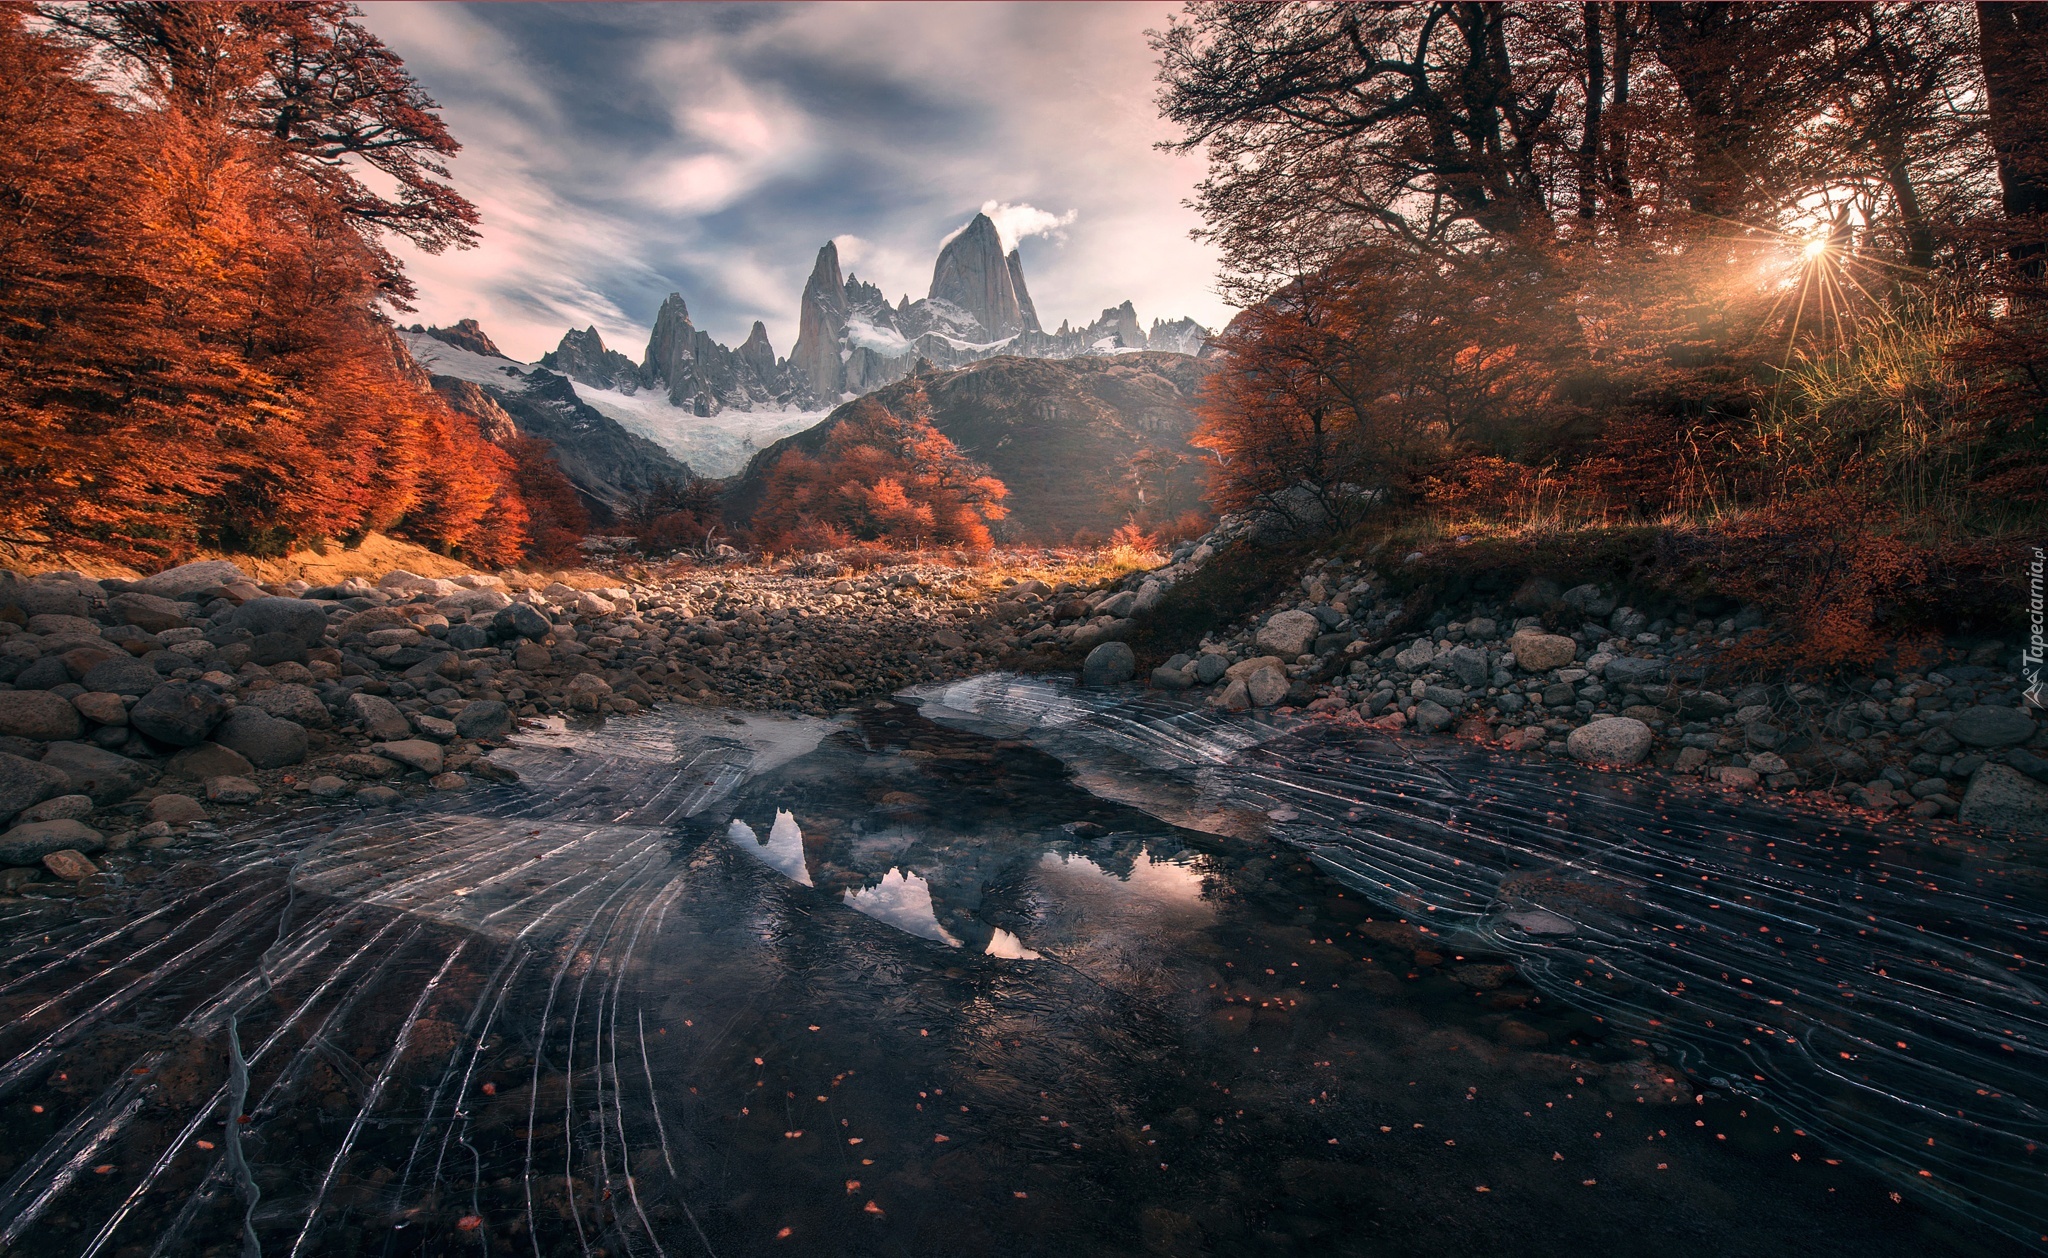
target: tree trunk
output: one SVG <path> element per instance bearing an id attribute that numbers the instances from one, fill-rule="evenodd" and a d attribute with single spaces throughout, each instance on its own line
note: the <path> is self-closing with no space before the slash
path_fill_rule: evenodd
<path id="1" fill-rule="evenodd" d="M 1596 217 L 1599 179 L 1599 162 L 1602 146 L 1602 114 L 1605 92 L 1605 52 L 1603 48 L 1599 4 L 1587 3 L 1583 5 L 1584 37 L 1585 100 L 1583 130 L 1579 149 L 1578 218 L 1590 225 Z"/>
<path id="2" fill-rule="evenodd" d="M 2028 273 L 2038 275 L 2042 269 L 2041 215 L 2048 212 L 2048 124 L 2048 29 L 2048 6 L 2005 2 L 1980 2 L 1977 6 L 1981 53 L 1989 107 L 1989 127 L 2002 189 L 2004 213 L 2024 234 L 2010 249 L 2011 257 L 2027 260 Z"/>

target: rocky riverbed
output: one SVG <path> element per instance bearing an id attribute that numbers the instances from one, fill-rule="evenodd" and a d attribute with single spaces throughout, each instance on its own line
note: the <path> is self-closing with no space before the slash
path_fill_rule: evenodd
<path id="1" fill-rule="evenodd" d="M 1887 816 L 1961 820 L 2019 834 L 2048 832 L 2048 734 L 2018 690 L 2017 651 L 1996 643 L 1963 644 L 1915 668 L 1880 667 L 1835 688 L 1800 683 L 1714 688 L 1717 655 L 1766 626 L 1749 608 L 1712 620 L 1683 609 L 1633 609 L 1602 588 L 1530 582 L 1507 599 L 1438 610 L 1417 625 L 1382 573 L 1361 558 L 1308 560 L 1290 597 L 1181 647 L 1140 679 L 1132 639 L 1175 589 L 1236 539 L 1228 529 L 1177 550 L 1167 565 L 1102 582 L 1040 566 L 1047 579 L 913 561 L 853 572 L 827 559 L 563 579 L 517 572 L 432 578 L 401 571 L 339 585 L 259 584 L 232 563 L 208 560 L 131 581 L 58 573 L 0 579 L 0 890 L 91 894 L 151 850 L 201 844 L 221 826 L 319 801 L 384 806 L 414 794 L 461 791 L 507 774 L 487 757 L 522 722 L 632 715 L 661 702 L 830 713 L 915 684 L 999 669 L 1080 670 L 1091 685 L 1148 684 L 1229 710 L 1284 709 L 1411 734 L 1481 740 L 1513 751 L 1705 776 L 1731 792 L 1797 792 Z"/>

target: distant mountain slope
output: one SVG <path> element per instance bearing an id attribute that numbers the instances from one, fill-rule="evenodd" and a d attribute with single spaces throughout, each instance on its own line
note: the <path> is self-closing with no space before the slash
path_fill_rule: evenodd
<path id="1" fill-rule="evenodd" d="M 439 393 L 459 410 L 478 416 L 492 440 L 503 440 L 504 416 L 524 435 L 545 439 L 553 445 L 557 461 L 598 524 L 615 520 L 633 494 L 664 480 L 683 484 L 696 478 L 692 469 L 652 441 L 631 432 L 580 397 L 567 376 L 473 351 L 429 334 L 400 331 L 397 335 Z"/>
<path id="2" fill-rule="evenodd" d="M 1186 442 L 1195 425 L 1194 402 L 1212 363 L 1172 353 L 1128 352 L 1114 355 L 1055 359 L 995 357 L 954 369 L 910 376 L 869 395 L 899 413 L 920 386 L 926 391 L 933 424 L 966 453 L 985 464 L 1010 488 L 1010 517 L 996 531 L 1007 540 L 1065 541 L 1082 529 L 1105 533 L 1125 521 L 1133 509 L 1198 498 L 1193 449 Z M 726 496 L 727 518 L 742 524 L 758 506 L 768 471 L 789 448 L 815 453 L 849 407 L 841 407 L 817 426 L 772 444 L 756 456 Z M 1139 480 L 1130 476 L 1133 458 L 1152 451 L 1161 469 Z"/>

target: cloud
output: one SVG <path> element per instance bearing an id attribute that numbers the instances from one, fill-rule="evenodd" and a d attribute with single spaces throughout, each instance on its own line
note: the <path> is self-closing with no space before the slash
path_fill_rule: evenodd
<path id="1" fill-rule="evenodd" d="M 682 292 L 698 326 L 731 345 L 759 318 L 785 354 L 796 332 L 797 299 L 821 244 L 837 239 L 843 266 L 895 296 L 927 292 L 939 237 L 982 207 L 1023 259 L 1041 318 L 1085 320 L 1128 297 L 1146 319 L 1187 314 L 1218 327 L 1231 313 L 1211 291 L 1215 252 L 1187 237 L 1198 220 L 1186 207 L 1203 163 L 1153 148 L 1173 132 L 1157 117 L 1145 28 L 1165 25 L 1168 5 L 431 5 L 368 3 L 365 21 L 407 60 L 466 147 L 451 165 L 456 185 L 484 210 L 482 248 L 434 257 L 399 249 L 421 291 L 419 319 L 439 323 L 476 316 L 508 352 L 529 359 L 552 347 L 566 327 L 596 325 L 609 343 L 637 357 L 656 309 L 669 291 Z"/>

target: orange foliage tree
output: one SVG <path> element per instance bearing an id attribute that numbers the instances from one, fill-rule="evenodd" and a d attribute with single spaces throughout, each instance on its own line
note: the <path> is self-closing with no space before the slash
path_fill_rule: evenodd
<path id="1" fill-rule="evenodd" d="M 269 554 L 302 540 L 386 529 L 481 562 L 511 562 L 525 549 L 527 517 L 512 459 L 410 376 L 378 307 L 408 291 L 377 235 L 396 228 L 431 245 L 462 241 L 475 212 L 419 168 L 395 201 L 357 193 L 336 149 L 307 149 L 283 122 L 267 131 L 249 124 L 248 101 L 277 98 L 276 81 L 314 25 L 352 43 L 356 60 L 396 74 L 396 62 L 338 6 L 98 5 L 67 9 L 56 24 L 72 37 L 31 28 L 22 8 L 0 9 L 0 524 L 14 538 L 50 540 L 144 563 L 174 559 L 202 545 Z M 453 145 L 443 133 L 391 147 L 426 163 Z M 142 73 L 95 77 L 93 67 L 109 55 Z M 347 110 L 335 105 L 326 124 L 346 127 Z"/>
<path id="2" fill-rule="evenodd" d="M 769 474 L 763 500 L 751 523 L 751 535 L 757 544 L 773 549 L 829 549 L 869 540 L 986 549 L 993 543 L 987 525 L 1003 518 L 1007 488 L 982 465 L 971 460 L 931 424 L 921 389 L 910 400 L 902 417 L 870 398 L 858 400 L 833 426 L 816 457 L 793 448 L 781 457 Z"/>

